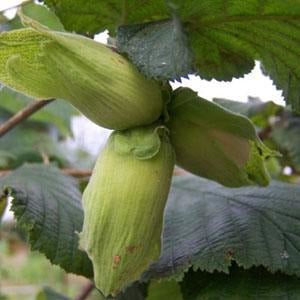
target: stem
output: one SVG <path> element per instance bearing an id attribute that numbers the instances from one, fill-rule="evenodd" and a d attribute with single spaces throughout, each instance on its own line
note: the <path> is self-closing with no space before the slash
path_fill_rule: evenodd
<path id="1" fill-rule="evenodd" d="M 89 282 L 84 286 L 80 292 L 74 299 L 75 300 L 82 300 L 87 299 L 88 296 L 94 288 L 94 283 L 90 281 L 91 282 Z"/>
<path id="2" fill-rule="evenodd" d="M 0 137 L 1 137 L 16 126 L 17 125 L 29 117 L 34 113 L 46 105 L 55 100 L 53 99 L 49 99 L 51 100 L 42 100 L 31 103 L 23 109 L 14 115 L 9 119 L 7 121 L 0 125 Z"/>
<path id="3" fill-rule="evenodd" d="M 87 177 L 91 176 L 92 172 L 92 170 L 88 169 L 80 169 L 67 168 L 59 170 L 66 175 L 67 175 L 79 178 L 83 177 Z M 12 170 L 1 170 L 0 173 L 0 177 L 8 175 L 14 171 Z"/>

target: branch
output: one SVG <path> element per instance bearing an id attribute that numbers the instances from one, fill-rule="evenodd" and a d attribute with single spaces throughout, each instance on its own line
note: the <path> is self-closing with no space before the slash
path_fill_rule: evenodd
<path id="1" fill-rule="evenodd" d="M 74 299 L 75 300 L 82 300 L 86 299 L 91 292 L 94 288 L 94 283 L 90 281 L 91 282 L 89 282 L 84 286 L 80 292 Z"/>
<path id="2" fill-rule="evenodd" d="M 14 115 L 9 119 L 7 121 L 0 125 L 0 137 L 1 137 L 13 128 L 24 120 L 31 116 L 34 113 L 39 110 L 46 105 L 55 100 L 53 99 L 49 99 L 51 100 L 42 100 L 31 103 L 23 109 Z"/>
<path id="3" fill-rule="evenodd" d="M 60 171 L 66 175 L 67 175 L 79 178 L 83 177 L 87 177 L 91 176 L 92 172 L 92 170 L 88 169 L 79 169 L 67 168 L 65 169 L 60 169 Z M 14 171 L 12 170 L 0 170 L 0 177 L 8 175 Z"/>

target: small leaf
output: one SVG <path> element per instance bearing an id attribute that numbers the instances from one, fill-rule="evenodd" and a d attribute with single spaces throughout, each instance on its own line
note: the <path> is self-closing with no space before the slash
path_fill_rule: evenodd
<path id="1" fill-rule="evenodd" d="M 171 79 L 172 80 L 177 79 L 179 81 L 181 76 L 186 76 L 190 73 L 193 73 L 193 64 L 194 57 L 188 46 L 187 38 L 183 30 L 179 19 L 175 15 L 172 20 L 167 20 L 137 25 L 132 25 L 122 26 L 118 28 L 117 39 L 117 47 L 120 52 L 125 52 L 139 69 L 143 73 L 148 77 L 163 80 Z"/>
<path id="2" fill-rule="evenodd" d="M 71 299 L 61 294 L 56 292 L 56 291 L 49 287 L 44 287 L 43 290 L 38 293 L 35 300 L 71 300 Z"/>
<path id="3" fill-rule="evenodd" d="M 50 29 L 57 31 L 66 31 L 56 15 L 46 7 L 41 5 L 38 5 L 34 3 L 29 3 L 25 5 L 24 5 L 20 8 L 19 13 L 25 16 L 37 21 Z"/>
<path id="4" fill-rule="evenodd" d="M 58 169 L 48 166 L 35 164 L 29 165 L 29 164 L 21 167 L 9 175 L 1 179 L 0 185 L 7 194 L 9 190 L 13 198 L 11 210 L 13 211 L 18 225 L 24 228 L 29 233 L 29 241 L 33 250 L 37 250 L 45 254 L 52 264 L 57 264 L 68 272 L 79 274 L 91 278 L 93 275 L 92 265 L 86 254 L 82 251 L 78 250 L 78 236 L 76 232 L 81 231 L 83 220 L 83 212 L 81 204 L 81 195 L 76 182 L 73 178 L 62 174 Z"/>
<path id="5" fill-rule="evenodd" d="M 276 299 L 289 300 L 300 300 L 300 279 L 295 277 L 288 276 L 280 274 L 272 275 L 262 268 L 253 268 L 246 271 L 241 268 L 233 267 L 235 268 L 231 268 L 230 275 L 214 273 L 215 274 L 209 274 L 205 272 L 195 272 L 189 271 L 181 284 L 183 296 L 185 300 L 253 300 L 272 300 Z"/>
<path id="6" fill-rule="evenodd" d="M 144 278 L 154 277 L 158 278 L 173 275 L 178 278 L 192 265 L 194 270 L 201 269 L 209 272 L 218 271 L 227 272 L 233 260 L 245 268 L 262 265 L 272 272 L 280 271 L 284 273 L 300 275 L 300 201 L 299 197 L 300 187 L 295 185 L 275 181 L 265 188 L 257 187 L 227 188 L 213 182 L 192 175 L 176 176 L 173 182 L 165 213 L 163 240 L 163 250 L 159 261 L 153 264 Z"/>

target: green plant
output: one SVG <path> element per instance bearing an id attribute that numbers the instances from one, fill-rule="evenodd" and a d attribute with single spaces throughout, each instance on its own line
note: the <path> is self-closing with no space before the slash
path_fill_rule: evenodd
<path id="1" fill-rule="evenodd" d="M 299 281 L 300 271 L 300 189 L 298 185 L 300 168 L 300 69 L 298 65 L 300 53 L 300 1 L 217 0 L 127 1 L 107 0 L 97 4 L 91 0 L 45 0 L 43 6 L 28 2 L 21 6 L 14 20 L 1 19 L 0 27 L 8 30 L 0 34 L 0 82 L 8 87 L 0 90 L 0 117 L 3 121 L 0 134 L 0 167 L 6 175 L 1 178 L 0 215 L 4 209 L 9 195 L 12 199 L 12 210 L 19 225 L 26 229 L 32 249 L 44 253 L 49 260 L 69 272 L 85 276 L 93 281 L 104 297 L 123 299 L 267 299 L 279 297 L 285 299 L 300 299 Z M 205 100 L 188 88 L 171 89 L 170 81 L 195 73 L 206 79 L 231 80 L 251 71 L 255 60 L 260 60 L 263 70 L 283 92 L 287 104 L 286 108 L 252 99 L 246 104 L 223 99 Z M 70 134 L 70 118 L 78 112 L 61 100 L 52 98 L 63 98 L 97 124 L 114 130 L 98 160 L 88 184 L 86 178 L 75 179 L 92 174 L 75 169 L 69 159 L 72 150 L 61 148 L 60 140 Z M 109 46 L 101 45 L 90 38 L 104 29 L 110 30 Z M 175 176 L 169 193 L 174 161 L 177 165 L 194 174 Z M 46 288 L 36 299 L 67 298 Z M 283 171 L 287 165 L 292 169 L 288 177 Z M 23 114 L 12 115 L 23 107 Z M 24 115 L 33 117 L 25 122 Z M 80 187 L 84 190 L 82 198 Z"/>

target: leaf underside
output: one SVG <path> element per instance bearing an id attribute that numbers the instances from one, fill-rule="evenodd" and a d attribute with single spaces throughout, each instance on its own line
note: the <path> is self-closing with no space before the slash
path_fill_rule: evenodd
<path id="1" fill-rule="evenodd" d="M 68 272 L 79 274 L 88 277 L 93 277 L 92 265 L 86 254 L 78 249 L 78 236 L 76 232 L 80 232 L 83 221 L 83 212 L 81 204 L 81 195 L 76 182 L 73 178 L 62 174 L 58 169 L 48 166 L 36 164 L 22 166 L 11 174 L 1 179 L 0 185 L 6 192 L 10 191 L 13 198 L 11 210 L 13 211 L 19 226 L 23 227 L 29 234 L 29 240 L 32 250 L 37 250 L 45 254 L 48 259 L 54 264 L 58 264 Z"/>
<path id="2" fill-rule="evenodd" d="M 177 277 L 192 265 L 194 269 L 205 270 L 209 272 L 218 271 L 227 272 L 233 260 L 245 268 L 262 265 L 272 272 L 280 270 L 287 274 L 300 274 L 300 200 L 298 196 L 300 192 L 300 187 L 275 181 L 265 188 L 256 187 L 226 188 L 216 183 L 191 175 L 186 175 L 175 178 L 170 194 L 165 214 L 162 255 L 158 262 L 154 263 L 144 277 L 161 277 L 173 275 Z"/>
<path id="3" fill-rule="evenodd" d="M 208 180 L 191 175 L 184 175 L 174 179 L 165 214 L 163 241 L 163 250 L 161 258 L 150 266 L 149 270 L 144 274 L 143 279 L 158 278 L 173 276 L 177 278 L 182 278 L 184 272 L 191 266 L 195 269 L 205 270 L 209 272 L 217 271 L 228 272 L 233 260 L 245 268 L 262 265 L 272 272 L 280 270 L 284 273 L 299 275 L 300 271 L 299 255 L 300 251 L 300 222 L 298 217 L 300 213 L 299 187 L 274 181 L 271 185 L 265 188 L 249 187 L 230 189 Z M 78 238 L 75 232 L 81 230 L 83 218 L 83 213 L 80 201 L 80 194 L 73 180 L 52 167 L 37 165 L 25 165 L 1 180 L 1 186 L 11 187 L 14 198 L 12 209 L 20 225 L 28 229 L 32 249 L 42 251 L 52 262 L 61 266 L 67 271 L 91 277 L 92 273 L 90 262 L 85 254 L 77 249 Z"/>
<path id="4" fill-rule="evenodd" d="M 190 271 L 185 277 L 184 281 L 181 284 L 181 289 L 185 300 L 246 300 L 272 300 L 276 299 L 291 300 L 300 300 L 300 279 L 295 277 L 288 276 L 280 274 L 272 275 L 262 268 L 252 268 L 249 270 L 245 270 L 235 267 L 231 268 L 230 275 L 217 273 L 211 274 L 204 272 L 194 272 Z"/>

